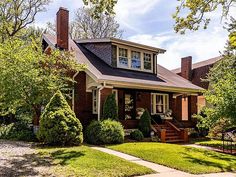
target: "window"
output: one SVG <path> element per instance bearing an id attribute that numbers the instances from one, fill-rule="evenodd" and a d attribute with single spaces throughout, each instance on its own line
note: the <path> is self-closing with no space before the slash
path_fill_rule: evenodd
<path id="1" fill-rule="evenodd" d="M 92 100 L 93 114 L 97 114 L 98 112 L 98 91 L 96 90 L 92 90 Z"/>
<path id="2" fill-rule="evenodd" d="M 127 49 L 119 48 L 119 67 L 129 68 L 128 67 L 128 53 Z"/>
<path id="3" fill-rule="evenodd" d="M 131 68 L 137 69 L 141 69 L 141 61 L 140 52 L 132 51 L 131 54 Z"/>
<path id="4" fill-rule="evenodd" d="M 152 93 L 151 98 L 151 113 L 154 114 L 164 114 L 169 108 L 169 96 L 168 94 L 164 94 Z"/>
<path id="5" fill-rule="evenodd" d="M 151 54 L 144 53 L 144 70 L 151 70 L 152 68 L 151 55 Z"/>

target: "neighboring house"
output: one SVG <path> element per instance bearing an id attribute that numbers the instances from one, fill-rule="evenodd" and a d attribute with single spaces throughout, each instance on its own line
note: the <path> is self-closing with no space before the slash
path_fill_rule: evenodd
<path id="1" fill-rule="evenodd" d="M 78 40 L 74 41 L 68 38 L 68 25 L 69 13 L 65 8 L 60 8 L 57 14 L 57 36 L 53 36 L 48 34 L 43 34 L 43 47 L 46 52 L 55 48 L 73 51 L 78 62 L 87 65 L 87 69 L 74 75 L 76 82 L 73 94 L 72 107 L 78 117 L 84 126 L 93 120 L 100 120 L 102 116 L 103 104 L 108 95 L 115 93 L 118 109 L 119 119 L 126 129 L 130 129 L 137 128 L 140 117 L 140 110 L 147 109 L 151 115 L 160 114 L 163 119 L 168 118 L 164 116 L 167 111 L 171 109 L 173 117 L 182 122 L 191 122 L 191 118 L 193 114 L 197 113 L 197 96 L 203 89 L 163 67 L 157 64 L 158 54 L 164 54 L 165 50 L 158 48 L 144 45 L 114 38 Z M 168 130 L 172 127 L 177 133 L 179 137 L 179 130 L 170 123 L 165 127 L 168 135 Z M 173 138 L 177 138 L 174 133 Z M 157 127 L 157 131 L 161 130 Z"/>
<path id="2" fill-rule="evenodd" d="M 221 57 L 220 56 L 209 59 L 199 62 L 192 64 L 192 57 L 190 56 L 186 57 L 181 59 L 181 67 L 173 70 L 171 71 L 192 82 L 194 84 L 205 89 L 208 89 L 209 87 L 209 82 L 202 80 L 207 78 L 207 75 L 212 67 L 213 67 L 215 63 L 221 59 Z M 200 95 L 198 97 L 198 111 L 200 111 L 202 107 L 206 106 L 206 102 L 204 96 Z"/>

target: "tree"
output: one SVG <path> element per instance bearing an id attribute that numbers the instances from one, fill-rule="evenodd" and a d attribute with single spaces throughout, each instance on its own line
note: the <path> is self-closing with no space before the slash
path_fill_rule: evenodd
<path id="1" fill-rule="evenodd" d="M 114 6 L 117 4 L 117 0 L 83 0 L 84 4 L 88 6 L 88 5 L 92 5 L 93 9 L 93 16 L 98 19 L 100 14 L 105 13 L 107 15 L 115 14 L 114 13 Z"/>
<path id="2" fill-rule="evenodd" d="M 16 36 L 21 36 L 22 29 L 24 29 L 29 25 L 33 23 L 35 19 L 35 17 L 38 13 L 46 10 L 45 8 L 50 2 L 50 0 L 1 0 L 0 3 L 0 29 L 1 39 L 3 42 L 6 38 Z"/>
<path id="3" fill-rule="evenodd" d="M 67 73 L 70 72 L 76 72 L 83 69 L 84 65 L 77 64 L 72 54 L 68 52 L 64 52 L 57 50 L 52 50 L 50 56 L 42 52 L 41 43 L 36 43 L 35 41 L 29 42 L 18 39 L 12 38 L 6 40 L 0 44 L 0 109 L 3 113 L 8 111 L 14 113 L 18 107 L 28 107 L 33 113 L 36 123 L 37 123 L 41 114 L 41 110 L 48 102 L 56 90 L 62 90 L 67 97 L 69 92 L 72 88 L 73 77 Z"/>
<path id="4" fill-rule="evenodd" d="M 47 105 L 41 117 L 40 122 L 40 127 L 37 136 L 40 140 L 48 144 L 57 145 L 77 145 L 82 143 L 83 139 L 82 126 L 79 120 L 79 119 L 76 118 L 75 114 L 71 109 L 67 102 L 60 91 L 57 91 L 51 99 L 49 103 Z"/>
<path id="5" fill-rule="evenodd" d="M 150 136 L 151 124 L 151 118 L 149 113 L 147 109 L 146 109 L 142 115 L 140 119 L 139 125 L 139 129 L 143 134 L 145 137 L 146 137 Z"/>
<path id="6" fill-rule="evenodd" d="M 116 18 L 112 15 L 107 15 L 103 14 L 103 13 L 99 14 L 99 18 L 94 18 L 92 14 L 93 14 L 93 9 L 91 8 L 80 8 L 76 11 L 75 15 L 75 19 L 70 24 L 70 28 L 69 32 L 72 39 L 82 39 L 101 38 L 105 38 L 112 37 L 121 38 L 123 33 L 123 31 L 119 29 L 119 25 L 115 19 Z M 55 34 L 56 30 L 55 26 L 56 25 L 49 22 L 47 25 L 47 31 L 53 34 Z"/>
<path id="7" fill-rule="evenodd" d="M 236 0 L 222 0 L 218 1 L 214 0 L 178 0 L 181 4 L 176 8 L 176 12 L 173 16 L 174 20 L 175 19 L 176 23 L 174 28 L 176 32 L 181 32 L 179 33 L 184 34 L 187 29 L 192 30 L 198 30 L 201 25 L 203 25 L 203 28 L 206 29 L 210 21 L 210 17 L 206 15 L 213 12 L 220 8 L 222 13 L 222 18 L 226 18 L 230 15 L 230 11 L 232 7 L 236 5 Z M 182 11 L 185 15 L 187 11 L 187 13 L 188 14 L 184 16 L 185 17 L 181 16 Z"/>
<path id="8" fill-rule="evenodd" d="M 108 95 L 104 103 L 103 108 L 103 119 L 107 119 L 118 120 L 118 110 L 115 98 L 115 94 L 110 94 L 112 95 Z"/>

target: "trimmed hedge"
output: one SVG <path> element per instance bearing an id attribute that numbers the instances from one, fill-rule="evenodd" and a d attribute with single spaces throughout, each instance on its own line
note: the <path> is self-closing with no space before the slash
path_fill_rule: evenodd
<path id="1" fill-rule="evenodd" d="M 116 121 L 120 120 L 118 118 L 118 109 L 115 98 L 115 94 L 111 94 L 109 95 L 108 95 L 104 103 L 103 108 L 103 119 L 107 119 L 118 120 Z"/>
<path id="2" fill-rule="evenodd" d="M 51 99 L 47 106 L 46 107 L 40 119 L 40 125 L 39 130 L 37 136 L 40 141 L 42 141 L 47 144 L 54 145 L 77 145 L 83 142 L 83 139 L 82 126 L 78 118 L 76 118 L 75 114 L 71 109 L 67 102 L 60 91 L 57 91 Z"/>
<path id="3" fill-rule="evenodd" d="M 151 126 L 151 118 L 149 113 L 147 109 L 146 109 L 144 113 L 142 115 L 140 119 L 139 125 L 139 129 L 143 134 L 145 137 L 149 137 L 150 136 Z"/>
<path id="4" fill-rule="evenodd" d="M 130 138 L 134 140 L 140 141 L 144 139 L 143 133 L 139 130 L 135 130 L 130 133 Z"/>
<path id="5" fill-rule="evenodd" d="M 116 144 L 123 143 L 124 141 L 124 131 L 123 127 L 120 122 L 119 122 L 109 119 L 101 121 L 94 121 L 87 127 L 86 132 L 86 139 L 88 143 L 97 145 L 100 144 Z"/>

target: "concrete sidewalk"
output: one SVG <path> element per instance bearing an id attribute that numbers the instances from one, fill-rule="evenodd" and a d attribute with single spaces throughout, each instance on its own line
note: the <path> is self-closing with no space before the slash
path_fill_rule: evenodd
<path id="1" fill-rule="evenodd" d="M 114 155 L 121 158 L 134 163 L 144 166 L 153 170 L 157 172 L 156 174 L 145 175 L 142 177 L 236 177 L 236 173 L 225 172 L 223 173 L 215 173 L 207 174 L 195 175 L 191 174 L 181 171 L 171 168 L 161 165 L 160 165 L 150 162 L 143 160 L 134 156 L 133 156 L 123 153 L 113 150 L 107 148 L 99 147 L 92 147 L 92 148 L 109 154 Z"/>

